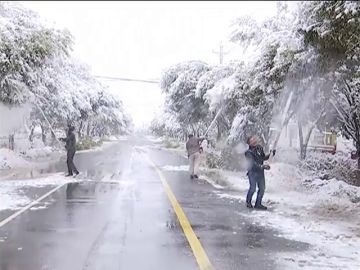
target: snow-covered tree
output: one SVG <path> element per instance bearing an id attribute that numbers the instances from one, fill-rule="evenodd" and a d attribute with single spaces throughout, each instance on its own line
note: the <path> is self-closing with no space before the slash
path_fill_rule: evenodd
<path id="1" fill-rule="evenodd" d="M 177 120 L 177 118 L 172 112 L 168 111 L 165 110 L 165 111 L 158 114 L 153 120 L 150 127 L 151 131 L 156 135 L 161 136 L 167 136 L 173 138 L 175 138 L 181 140 L 186 140 L 187 131 L 185 127 L 180 124 Z"/>
<path id="2" fill-rule="evenodd" d="M 184 62 L 171 67 L 163 73 L 160 84 L 162 89 L 166 96 L 166 103 L 167 109 L 174 113 L 176 115 L 178 122 L 185 126 L 185 129 L 189 132 L 197 134 L 203 132 L 206 128 L 202 120 L 207 116 L 207 109 L 202 98 L 196 95 L 196 87 L 200 77 L 211 68 L 205 63 L 198 61 L 190 61 L 188 62 Z"/>
<path id="3" fill-rule="evenodd" d="M 229 96 L 231 96 L 226 93 L 230 93 L 234 85 L 234 79 L 233 79 L 236 68 L 236 66 L 232 65 L 225 66 L 217 66 L 213 67 L 207 72 L 203 74 L 200 78 L 196 87 L 196 96 L 201 97 L 206 106 L 207 112 L 207 116 L 203 121 L 209 126 L 214 118 L 217 116 L 216 120 L 216 139 L 219 140 L 225 135 L 229 132 L 231 125 L 232 120 L 228 119 L 227 114 L 227 110 L 230 108 L 229 103 Z M 209 130 L 209 134 L 213 134 L 213 130 Z M 218 114 L 219 110 L 221 112 Z"/>
<path id="4" fill-rule="evenodd" d="M 72 43 L 71 35 L 66 31 L 61 31 L 48 28 L 40 24 L 36 14 L 16 4 L 5 2 L 0 3 L 0 54 L 0 101 L 11 104 L 20 104 L 24 102 L 31 96 L 31 92 L 38 86 L 38 72 L 46 61 L 54 57 L 69 53 Z"/>
<path id="5" fill-rule="evenodd" d="M 333 100 L 333 104 L 336 109 L 338 113 L 339 120 L 342 125 L 342 132 L 347 138 L 351 138 L 354 142 L 357 151 L 358 161 L 358 169 L 360 169 L 360 76 L 350 81 L 343 80 L 337 85 L 336 90 L 336 96 Z"/>
<path id="6" fill-rule="evenodd" d="M 321 57 L 321 66 L 325 69 L 335 69 L 340 66 L 345 65 L 347 69 L 354 71 L 359 62 L 360 48 L 359 44 L 360 40 L 360 3 L 357 1 L 306 1 L 299 3 L 299 31 L 303 36 L 304 44 L 315 48 Z"/>
<path id="7" fill-rule="evenodd" d="M 217 120 L 218 134 L 228 135 L 228 141 L 235 143 L 244 139 L 249 135 L 255 133 L 261 136 L 265 143 L 273 144 L 270 128 L 274 128 L 279 131 L 293 119 L 298 123 L 299 137 L 300 157 L 305 158 L 308 144 L 313 130 L 328 125 L 330 121 L 333 128 L 341 125 L 335 121 L 337 113 L 330 104 L 330 100 L 335 100 L 340 91 L 334 91 L 334 86 L 344 79 L 351 82 L 359 66 L 360 44 L 359 2 L 349 1 L 304 1 L 291 3 L 279 2 L 277 14 L 261 23 L 258 23 L 250 17 L 240 17 L 233 26 L 232 41 L 245 49 L 253 49 L 252 59 L 246 64 L 236 66 L 207 67 L 207 71 L 200 75 L 192 69 L 191 64 L 174 66 L 163 78 L 163 88 L 168 97 L 169 104 L 180 125 L 186 125 L 184 119 L 178 118 L 179 115 L 193 114 L 193 96 L 189 90 L 196 86 L 195 97 L 200 99 L 199 115 L 193 118 L 206 124 L 213 118 L 215 113 L 221 111 Z M 275 142 L 279 137 L 280 133 L 275 136 Z M 185 81 L 192 86 L 187 88 Z M 190 107 L 184 106 L 185 101 Z"/>
<path id="8" fill-rule="evenodd" d="M 300 3 L 298 9 L 298 31 L 301 35 L 303 44 L 303 52 L 298 55 L 298 67 L 294 72 L 298 86 L 297 89 L 303 89 L 297 92 L 296 106 L 298 118 L 301 155 L 304 159 L 306 155 L 306 146 L 312 130 L 318 123 L 330 115 L 333 116 L 334 112 L 329 104 L 331 95 L 336 101 L 338 97 L 332 93 L 337 80 L 341 81 L 346 78 L 351 78 L 359 65 L 360 41 L 359 37 L 360 33 L 360 6 L 358 2 L 344 1 L 309 1 Z M 307 135 L 303 138 L 301 123 L 303 123 L 304 119 L 308 119 L 307 123 L 310 124 Z"/>
<path id="9" fill-rule="evenodd" d="M 69 32 L 50 28 L 42 24 L 35 13 L 24 8 L 20 5 L 6 2 L 1 2 L 0 7 L 0 102 L 12 105 L 20 105 L 30 102 L 33 106 L 30 122 L 40 124 L 43 130 L 43 140 L 45 141 L 45 134 L 48 129 L 56 129 L 65 130 L 70 123 L 75 124 L 80 137 L 86 132 L 88 136 L 117 134 L 124 133 L 130 124 L 130 117 L 124 112 L 122 103 L 116 98 L 99 82 L 92 76 L 90 70 L 70 55 L 72 38 Z"/>

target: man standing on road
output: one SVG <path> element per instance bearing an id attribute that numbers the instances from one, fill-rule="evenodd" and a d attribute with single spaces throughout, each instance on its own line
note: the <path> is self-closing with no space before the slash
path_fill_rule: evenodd
<path id="1" fill-rule="evenodd" d="M 248 163 L 248 170 L 247 174 L 249 179 L 249 189 L 247 194 L 246 203 L 247 208 L 253 208 L 252 201 L 252 197 L 255 192 L 257 186 L 258 186 L 257 199 L 256 198 L 255 208 L 262 210 L 267 210 L 267 207 L 262 205 L 262 200 L 265 190 L 265 179 L 264 170 L 270 170 L 270 166 L 265 164 L 264 165 L 264 161 L 269 159 L 270 155 L 271 154 L 265 155 L 263 148 L 259 143 L 259 140 L 257 136 L 253 135 L 247 139 L 247 144 L 249 145 L 249 149 L 245 152 L 245 156 Z M 276 150 L 272 150 L 273 155 L 275 155 Z"/>
<path id="2" fill-rule="evenodd" d="M 205 139 L 203 138 L 198 138 L 191 134 L 191 135 L 188 136 L 188 140 L 186 143 L 186 148 L 188 155 L 189 160 L 190 162 L 189 167 L 190 177 L 191 179 L 196 178 L 197 180 L 198 176 L 198 174 L 197 176 L 200 160 L 201 142 Z"/>
<path id="3" fill-rule="evenodd" d="M 67 159 L 68 175 L 65 176 L 69 177 L 67 176 L 72 176 L 74 172 L 77 176 L 79 173 L 74 164 L 73 160 L 76 150 L 76 138 L 74 132 L 75 128 L 73 126 L 69 126 L 68 132 L 66 138 L 61 138 L 59 139 L 67 143 L 66 144 L 65 147 L 67 151 Z"/>

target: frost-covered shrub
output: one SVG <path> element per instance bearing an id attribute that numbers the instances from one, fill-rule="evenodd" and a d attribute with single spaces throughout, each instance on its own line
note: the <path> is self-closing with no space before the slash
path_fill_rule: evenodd
<path id="1" fill-rule="evenodd" d="M 166 139 L 164 142 L 164 146 L 167 148 L 178 148 L 180 146 L 179 142 L 175 141 L 176 140 Z"/>
<path id="2" fill-rule="evenodd" d="M 88 137 L 77 142 L 76 146 L 76 150 L 80 151 L 81 150 L 87 150 L 95 147 L 100 146 L 103 144 L 103 140 L 93 140 L 92 138 Z"/>
<path id="3" fill-rule="evenodd" d="M 245 165 L 245 157 L 243 153 L 238 153 L 233 147 L 227 146 L 219 150 L 215 150 L 209 151 L 206 155 L 206 163 L 209 168 L 214 168 L 230 170 L 235 171 L 240 171 L 244 169 L 245 168 L 244 163 Z"/>
<path id="4" fill-rule="evenodd" d="M 300 162 L 300 168 L 312 172 L 318 176 L 322 179 L 327 180 L 327 179 L 336 178 L 355 185 L 360 185 L 360 177 L 359 173 L 356 168 L 356 161 L 350 159 L 350 154 L 338 153 L 334 155 L 327 153 L 313 152 L 309 152 L 308 157 L 304 160 Z"/>

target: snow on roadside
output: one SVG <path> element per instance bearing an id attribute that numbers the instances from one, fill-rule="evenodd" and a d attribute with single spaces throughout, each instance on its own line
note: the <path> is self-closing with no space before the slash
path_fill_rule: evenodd
<path id="1" fill-rule="evenodd" d="M 30 165 L 30 163 L 24 159 L 19 155 L 13 151 L 6 148 L 0 148 L 0 170 L 10 169 L 16 167 L 26 167 Z"/>
<path id="2" fill-rule="evenodd" d="M 33 160 L 35 160 L 41 158 L 47 157 L 51 155 L 52 152 L 53 154 L 53 150 L 51 147 L 48 146 L 44 147 L 32 148 L 27 150 L 24 156 Z"/>
<path id="3" fill-rule="evenodd" d="M 152 135 L 146 135 L 145 138 L 149 141 L 155 143 L 161 143 L 165 140 L 163 138 L 154 136 Z"/>
<path id="4" fill-rule="evenodd" d="M 80 150 L 76 152 L 78 153 L 81 153 L 96 152 L 104 150 L 106 148 L 111 146 L 118 141 L 122 140 L 123 139 L 119 139 L 115 141 L 104 141 L 102 144 L 102 145 L 92 148 L 84 150 Z"/>
<path id="5" fill-rule="evenodd" d="M 122 135 L 118 136 L 113 136 L 109 138 L 109 141 L 125 141 L 129 140 L 129 136 L 127 135 Z"/>
<path id="6" fill-rule="evenodd" d="M 187 165 L 175 166 L 168 165 L 161 167 L 162 170 L 167 171 L 189 171 L 189 166 Z"/>
<path id="7" fill-rule="evenodd" d="M 49 186 L 56 186 L 70 182 L 74 182 L 75 179 L 66 178 L 60 174 L 55 174 L 50 176 L 42 178 L 27 180 L 5 180 L 0 182 L 0 211 L 5 210 L 15 210 L 20 208 L 28 204 L 33 200 L 24 194 L 23 190 L 27 188 L 39 188 Z"/>
<path id="8" fill-rule="evenodd" d="M 304 269 L 334 268 L 339 269 L 360 269 L 360 234 L 358 229 L 360 225 L 360 218 L 358 214 L 360 192 L 360 188 L 335 179 L 323 180 L 311 178 L 294 166 L 282 163 L 274 163 L 271 170 L 266 173 L 266 192 L 264 198 L 264 204 L 270 206 L 270 211 L 264 212 L 260 211 L 244 212 L 237 213 L 264 225 L 273 227 L 281 232 L 281 236 L 291 239 L 308 243 L 312 246 L 308 251 L 300 254 L 284 254 L 278 258 L 279 264 L 286 269 L 296 269 L 300 267 Z M 225 177 L 232 191 L 236 191 L 237 195 L 227 193 L 227 190 L 221 191 L 216 191 L 219 197 L 226 197 L 237 200 L 241 204 L 245 204 L 244 199 L 248 186 L 248 180 L 245 173 L 221 172 Z"/>

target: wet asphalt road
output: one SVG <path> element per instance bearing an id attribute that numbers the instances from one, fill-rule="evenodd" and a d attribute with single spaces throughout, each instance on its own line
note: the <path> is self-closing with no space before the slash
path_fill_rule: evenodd
<path id="1" fill-rule="evenodd" d="M 187 164 L 187 160 L 177 154 L 161 149 L 145 139 L 129 140 L 116 143 L 102 151 L 77 154 L 75 161 L 82 174 L 83 182 L 67 184 L 41 202 L 39 210 L 29 210 L 0 228 L 0 270 L 32 270 L 51 269 L 55 270 L 106 269 L 127 269 L 131 270 L 150 269 L 156 270 L 163 269 L 185 270 L 199 269 L 195 259 L 159 178 L 156 172 L 146 161 L 147 156 L 160 168 L 167 165 L 178 166 Z M 213 187 L 203 181 L 191 181 L 185 171 L 162 171 L 177 199 L 184 211 L 215 269 L 221 270 L 258 269 L 278 269 L 275 260 L 280 252 L 300 252 L 308 248 L 307 244 L 288 240 L 277 236 L 277 232 L 269 228 L 253 224 L 237 213 L 248 210 L 242 204 L 231 203 L 229 199 L 219 198 L 215 193 Z M 33 190 L 28 190 L 29 196 L 38 197 L 55 187 L 51 186 Z M 51 168 L 54 172 L 65 169 L 62 163 Z M 0 212 L 0 220 L 12 212 Z"/>

